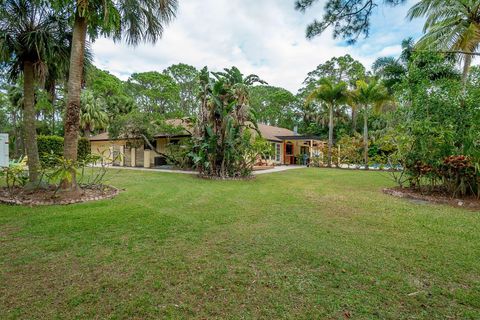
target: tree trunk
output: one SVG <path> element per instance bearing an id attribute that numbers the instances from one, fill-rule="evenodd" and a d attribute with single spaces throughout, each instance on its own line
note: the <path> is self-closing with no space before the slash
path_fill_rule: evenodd
<path id="1" fill-rule="evenodd" d="M 68 84 L 68 95 L 65 115 L 64 134 L 64 157 L 69 160 L 76 161 L 77 159 L 78 138 L 79 134 L 80 106 L 80 97 L 84 64 L 85 45 L 87 28 L 87 22 L 85 17 L 80 17 L 77 12 L 74 24 L 73 31 Z M 72 178 L 70 182 L 66 180 L 62 182 L 62 190 L 77 190 L 75 171 L 72 171 Z"/>
<path id="2" fill-rule="evenodd" d="M 333 116 L 334 112 L 333 107 L 333 103 L 329 108 L 329 128 L 328 147 L 328 151 L 327 166 L 330 167 L 331 167 L 332 163 L 332 158 L 333 138 L 333 131 L 334 127 Z"/>
<path id="3" fill-rule="evenodd" d="M 355 134 L 357 131 L 357 112 L 356 108 L 352 108 L 352 134 Z"/>
<path id="4" fill-rule="evenodd" d="M 464 87 L 465 87 L 467 82 L 470 68 L 472 61 L 472 55 L 467 54 L 466 56 L 465 54 L 464 68 L 463 66 L 462 82 Z"/>
<path id="5" fill-rule="evenodd" d="M 365 169 L 367 170 L 369 169 L 368 162 L 369 161 L 368 156 L 369 147 L 368 136 L 368 114 L 367 109 L 368 108 L 364 107 L 364 131 L 363 135 L 364 145 L 364 155 Z"/>
<path id="6" fill-rule="evenodd" d="M 90 125 L 87 125 L 84 130 L 84 136 L 87 138 L 91 137 L 91 134 Z"/>
<path id="7" fill-rule="evenodd" d="M 47 89 L 48 93 L 48 98 L 50 103 L 52 107 L 52 111 L 51 118 L 52 121 L 51 126 L 51 134 L 54 135 L 55 135 L 55 106 L 54 106 L 56 98 L 56 82 L 54 81 L 49 81 Z"/>
<path id="8" fill-rule="evenodd" d="M 29 180 L 32 184 L 38 182 L 40 166 L 38 151 L 36 129 L 36 124 L 35 117 L 36 119 L 34 96 L 35 92 L 34 83 L 34 73 L 33 62 L 27 61 L 23 63 L 24 83 L 24 110 L 23 114 L 24 128 L 24 141 L 26 149 L 28 169 L 29 169 Z"/>

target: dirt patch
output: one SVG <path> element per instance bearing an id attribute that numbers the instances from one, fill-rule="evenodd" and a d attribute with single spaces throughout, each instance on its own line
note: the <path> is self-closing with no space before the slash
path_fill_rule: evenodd
<path id="1" fill-rule="evenodd" d="M 441 190 L 428 191 L 409 188 L 404 188 L 396 187 L 394 188 L 387 188 L 383 189 L 384 194 L 385 193 L 399 198 L 403 198 L 411 200 L 419 204 L 433 203 L 438 204 L 445 204 L 450 206 L 463 208 L 476 211 L 480 210 L 480 200 L 473 196 L 459 199 L 460 198 L 453 198 L 447 195 Z"/>
<path id="2" fill-rule="evenodd" d="M 15 205 L 40 206 L 43 205 L 63 205 L 87 202 L 113 198 L 119 193 L 119 189 L 111 186 L 96 186 L 92 187 L 85 187 L 75 192 L 56 192 L 54 187 L 31 190 L 27 190 L 22 188 L 15 188 L 11 189 L 5 188 L 0 188 L 0 203 Z"/>

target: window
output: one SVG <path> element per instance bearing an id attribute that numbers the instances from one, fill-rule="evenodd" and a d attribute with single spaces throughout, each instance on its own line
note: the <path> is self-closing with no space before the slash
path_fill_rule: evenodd
<path id="1" fill-rule="evenodd" d="M 180 143 L 180 139 L 171 139 L 169 143 L 171 145 L 178 145 Z"/>
<path id="2" fill-rule="evenodd" d="M 281 145 L 282 144 L 278 143 L 276 145 L 275 159 L 277 162 L 281 162 Z"/>

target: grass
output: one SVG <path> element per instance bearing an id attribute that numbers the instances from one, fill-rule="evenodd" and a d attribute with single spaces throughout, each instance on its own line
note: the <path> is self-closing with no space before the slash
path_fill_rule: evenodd
<path id="1" fill-rule="evenodd" d="M 253 181 L 206 181 L 187 175 L 124 171 L 110 171 L 110 183 L 127 190 L 115 199 L 77 205 L 27 208 L 23 207 L 0 206 L 0 319 L 93 319 L 223 318 L 236 319 L 282 318 L 299 319 L 325 318 L 330 319 L 480 319 L 480 213 L 438 205 L 417 204 L 382 194 L 381 188 L 393 185 L 383 173 L 318 169 L 304 169 L 259 176 Z"/>

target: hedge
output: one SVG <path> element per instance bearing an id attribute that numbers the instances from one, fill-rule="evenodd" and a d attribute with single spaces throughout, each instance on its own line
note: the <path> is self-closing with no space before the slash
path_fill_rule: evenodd
<path id="1" fill-rule="evenodd" d="M 59 157 L 63 155 L 63 150 L 64 138 L 59 136 L 53 136 L 39 135 L 37 138 L 38 149 L 40 160 L 43 166 L 48 166 L 53 164 L 49 162 L 48 155 L 52 153 Z M 81 160 L 85 159 L 91 152 L 90 143 L 88 139 L 84 138 L 80 138 L 78 144 L 78 159 Z"/>

